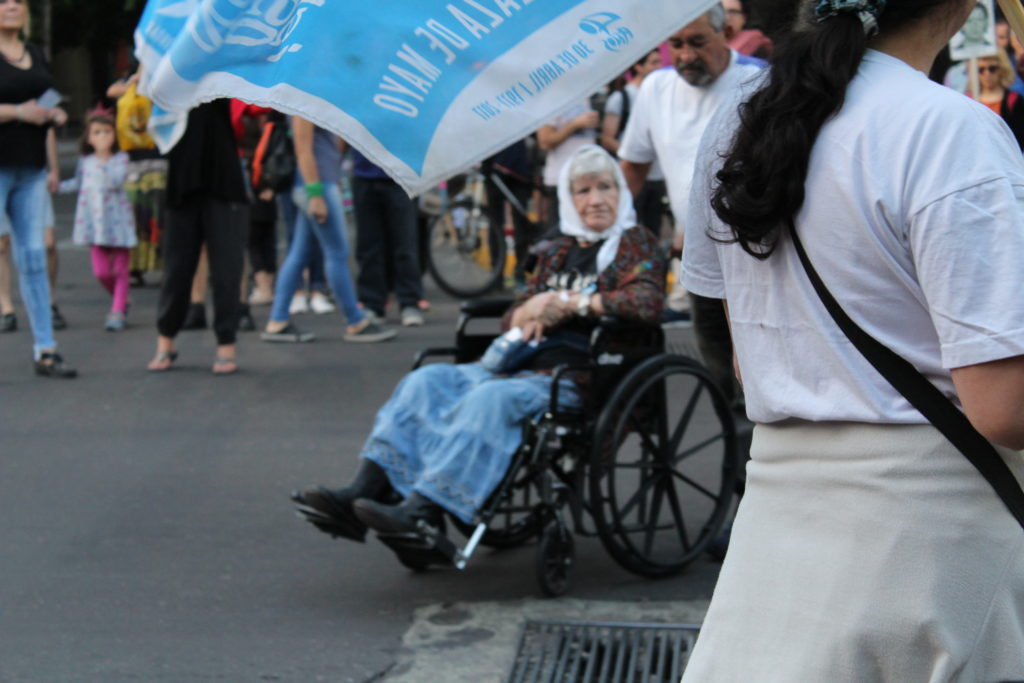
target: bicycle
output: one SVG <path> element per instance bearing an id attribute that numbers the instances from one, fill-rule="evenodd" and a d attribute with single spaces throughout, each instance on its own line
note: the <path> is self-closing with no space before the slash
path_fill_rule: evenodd
<path id="1" fill-rule="evenodd" d="M 493 164 L 490 170 L 477 166 L 469 172 L 460 187 L 460 178 L 455 178 L 440 190 L 438 213 L 428 221 L 425 255 L 427 268 L 438 285 L 450 295 L 461 298 L 476 298 L 500 287 L 504 279 L 506 264 L 512 238 L 506 234 L 502 225 L 493 225 L 487 202 L 487 183 L 497 189 L 518 216 L 527 219 L 535 234 L 539 233 L 538 225 L 529 219 L 528 209 L 510 188 L 505 177 L 534 184 L 498 164 Z M 453 196 L 447 199 L 447 190 L 456 189 Z"/>

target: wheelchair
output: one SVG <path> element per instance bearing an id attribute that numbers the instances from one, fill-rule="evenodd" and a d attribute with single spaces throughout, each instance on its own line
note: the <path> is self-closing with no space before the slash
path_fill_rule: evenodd
<path id="1" fill-rule="evenodd" d="M 464 569 L 477 547 L 510 548 L 537 539 L 536 575 L 543 594 L 560 596 L 570 588 L 575 536 L 597 536 L 615 562 L 627 570 L 647 578 L 675 575 L 703 553 L 724 527 L 737 488 L 738 464 L 737 430 L 729 404 L 702 365 L 689 357 L 667 353 L 662 328 L 604 317 L 592 332 L 587 364 L 555 367 L 548 410 L 523 424 L 523 438 L 501 483 L 478 511 L 472 525 L 450 515 L 450 524 L 469 540 L 460 548 L 445 530 L 422 521 L 416 533 L 378 535 L 406 567 L 419 572 L 436 563 Z M 500 318 L 511 306 L 511 299 L 487 299 L 463 302 L 452 347 L 424 349 L 415 358 L 414 369 L 432 357 L 449 357 L 457 363 L 477 361 L 498 332 L 473 330 L 483 320 Z M 582 406 L 575 410 L 560 410 L 558 398 L 560 379 L 583 378 Z"/>

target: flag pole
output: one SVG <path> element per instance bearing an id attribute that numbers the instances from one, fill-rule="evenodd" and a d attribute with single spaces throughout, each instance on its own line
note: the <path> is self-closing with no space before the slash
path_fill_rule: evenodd
<path id="1" fill-rule="evenodd" d="M 1004 15 L 1007 19 L 1012 29 L 1019 40 L 1024 44 L 1024 8 L 1021 4 L 1021 0 L 997 0 L 1000 7 Z"/>

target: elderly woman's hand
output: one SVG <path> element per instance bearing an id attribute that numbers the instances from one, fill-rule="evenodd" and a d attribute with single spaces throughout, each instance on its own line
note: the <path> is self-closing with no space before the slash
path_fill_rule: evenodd
<path id="1" fill-rule="evenodd" d="M 513 326 L 522 327 L 528 322 L 537 320 L 550 299 L 558 295 L 554 292 L 544 292 L 531 297 L 515 310 L 512 320 Z"/>
<path id="2" fill-rule="evenodd" d="M 538 317 L 539 321 L 546 327 L 554 327 L 569 317 L 574 314 L 575 310 L 570 298 L 562 293 L 559 294 L 547 300 Z"/>
<path id="3" fill-rule="evenodd" d="M 535 320 L 524 323 L 521 328 L 523 332 L 523 341 L 539 340 L 543 338 L 545 330 L 545 326 L 540 322 Z"/>

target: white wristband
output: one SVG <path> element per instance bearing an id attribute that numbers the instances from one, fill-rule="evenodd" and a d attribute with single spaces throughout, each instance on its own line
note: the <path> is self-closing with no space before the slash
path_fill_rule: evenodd
<path id="1" fill-rule="evenodd" d="M 587 294 L 581 293 L 577 301 L 576 312 L 580 317 L 588 317 L 590 312 L 590 303 L 591 295 Z"/>

